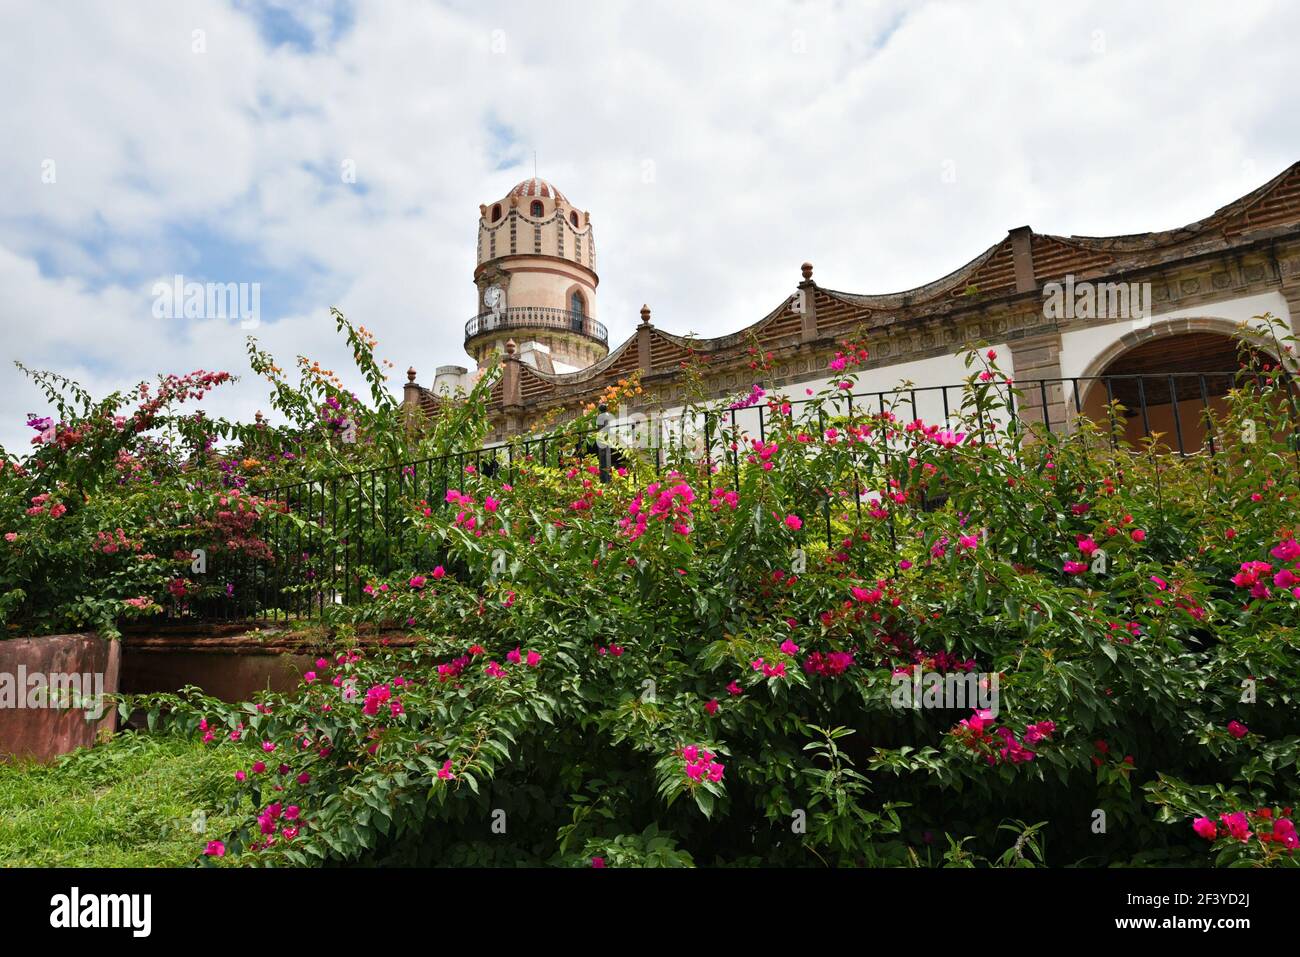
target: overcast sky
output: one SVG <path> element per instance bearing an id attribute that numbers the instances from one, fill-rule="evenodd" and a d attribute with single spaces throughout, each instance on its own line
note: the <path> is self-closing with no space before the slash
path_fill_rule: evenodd
<path id="1" fill-rule="evenodd" d="M 397 390 L 411 364 L 427 385 L 437 364 L 471 364 L 462 349 L 463 324 L 475 311 L 473 276 L 478 205 L 499 198 L 534 167 L 593 217 L 600 278 L 597 311 L 616 344 L 632 332 L 644 301 L 662 329 L 723 335 L 761 318 L 791 291 L 806 259 L 823 286 L 860 293 L 894 292 L 930 281 L 965 263 L 1023 223 L 1043 232 L 1101 235 L 1171 228 L 1202 218 L 1300 159 L 1295 57 L 1300 4 L 1284 2 L 963 3 L 465 2 L 214 0 L 0 0 L 0 399 L 0 443 L 19 453 L 29 446 L 24 414 L 44 411 L 41 397 L 7 360 L 71 374 L 98 395 L 165 371 L 247 370 L 239 320 L 155 318 L 153 288 L 158 280 L 261 284 L 261 341 L 289 363 L 301 351 L 338 369 L 344 362 L 327 315 L 332 304 L 377 333 Z M 265 384 L 248 376 L 206 402 L 213 413 L 248 417 L 267 405 Z"/>

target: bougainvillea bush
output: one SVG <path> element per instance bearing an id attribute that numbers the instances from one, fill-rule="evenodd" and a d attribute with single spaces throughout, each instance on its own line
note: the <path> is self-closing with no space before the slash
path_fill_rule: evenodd
<path id="1" fill-rule="evenodd" d="M 92 627 L 115 636 L 121 622 L 153 616 L 164 607 L 186 602 L 192 610 L 245 598 L 218 572 L 270 564 L 279 559 L 299 524 L 284 490 L 343 472 L 437 454 L 466 435 L 465 422 L 481 408 L 481 388 L 429 430 L 412 432 L 388 385 L 384 362 L 375 357 L 375 336 L 335 313 L 336 325 L 354 356 L 357 376 L 369 386 L 368 402 L 345 389 L 340 375 L 301 355 L 296 360 L 299 381 L 291 383 L 280 366 L 250 337 L 248 348 L 250 371 L 271 384 L 270 407 L 282 422 L 232 423 L 194 408 L 207 394 L 235 379 L 230 373 L 200 370 L 184 375 L 167 375 L 97 400 L 75 382 L 55 373 L 22 369 L 45 395 L 49 411 L 29 416 L 31 451 L 21 458 L 0 448 L 0 618 L 7 635 L 31 635 Z"/>
<path id="2" fill-rule="evenodd" d="M 592 455 L 550 455 L 516 443 L 502 468 L 459 459 L 449 480 L 400 487 L 384 518 L 383 564 L 350 547 L 363 528 L 317 522 L 318 552 L 354 554 L 355 597 L 322 607 L 330 637 L 295 691 L 228 705 L 190 690 L 123 701 L 216 747 L 244 754 L 237 777 L 242 825 L 211 840 L 207 865 L 413 864 L 610 866 L 1290 865 L 1296 862 L 1300 583 L 1298 452 L 1290 377 L 1253 357 L 1223 411 L 1211 414 L 1216 455 L 1171 455 L 1156 442 L 1123 443 L 1120 420 L 1049 433 L 1009 414 L 1014 388 L 991 351 L 973 351 L 963 403 L 949 422 L 915 422 L 903 407 L 850 416 L 846 401 L 866 349 L 849 342 L 832 363 L 841 386 L 800 405 L 760 384 L 738 403 L 763 405 L 764 434 L 741 434 L 716 416 L 702 441 L 649 452 L 627 448 L 606 484 Z M 924 697 L 900 703 L 900 687 L 931 687 L 931 674 L 980 691 L 975 701 Z M 290 506 L 263 513 L 309 523 Z M 290 586 L 310 592 L 325 586 L 309 577 Z"/>

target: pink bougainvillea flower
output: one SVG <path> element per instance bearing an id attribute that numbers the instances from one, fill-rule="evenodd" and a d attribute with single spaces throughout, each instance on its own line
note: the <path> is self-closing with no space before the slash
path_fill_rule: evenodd
<path id="1" fill-rule="evenodd" d="M 1294 823 L 1288 818 L 1280 818 L 1274 824 L 1272 835 L 1273 840 L 1281 843 L 1286 847 L 1293 850 L 1300 846 L 1300 837 L 1297 833 Z"/>
<path id="2" fill-rule="evenodd" d="M 435 567 L 431 574 L 435 580 L 442 579 L 446 573 L 444 567 L 440 565 Z"/>
<path id="3" fill-rule="evenodd" d="M 1082 562 L 1072 560 L 1064 563 L 1063 570 L 1066 574 L 1073 575 L 1078 575 L 1082 574 L 1088 570 L 1088 565 Z"/>
<path id="4" fill-rule="evenodd" d="M 420 574 L 415 576 L 411 577 L 408 584 L 413 589 L 418 590 L 423 588 L 426 583 L 426 578 Z"/>
<path id="5" fill-rule="evenodd" d="M 786 526 L 793 530 L 797 531 L 801 529 L 803 525 L 802 519 L 798 515 L 792 514 L 786 515 L 785 522 Z"/>
<path id="6" fill-rule="evenodd" d="M 799 646 L 789 639 L 785 639 L 779 647 L 782 652 L 793 656 L 799 652 Z"/>
<path id="7" fill-rule="evenodd" d="M 518 645 L 515 649 L 507 653 L 507 659 L 509 663 L 516 664 L 520 663 L 522 659 L 521 650 Z"/>
<path id="8" fill-rule="evenodd" d="M 1233 838 L 1244 842 L 1248 840 L 1251 834 L 1249 822 L 1245 812 L 1237 812 L 1220 814 L 1220 820 Z"/>
<path id="9" fill-rule="evenodd" d="M 1194 820 L 1192 825 L 1195 832 L 1199 837 L 1212 842 L 1217 836 L 1217 828 L 1214 822 L 1208 818 L 1204 817 L 1199 817 Z"/>
<path id="10" fill-rule="evenodd" d="M 452 771 L 453 761 L 448 758 L 437 773 L 438 778 L 444 780 L 453 779 L 455 776 Z"/>
<path id="11" fill-rule="evenodd" d="M 541 660 L 541 656 L 538 652 L 530 650 L 526 654 L 525 661 L 528 666 L 535 668 L 539 666 Z"/>
<path id="12" fill-rule="evenodd" d="M 1284 562 L 1293 561 L 1300 559 L 1300 541 L 1294 538 L 1288 537 L 1270 550 L 1270 555 Z"/>
<path id="13" fill-rule="evenodd" d="M 598 869 L 602 869 L 606 867 L 606 862 L 604 857 L 599 856 L 591 857 L 591 862 L 590 867 Z"/>
<path id="14" fill-rule="evenodd" d="M 1227 731 L 1235 738 L 1239 739 L 1243 738 L 1249 733 L 1249 729 L 1243 724 L 1236 720 L 1230 720 L 1227 725 Z"/>
<path id="15" fill-rule="evenodd" d="M 1132 540 L 1137 543 L 1141 543 L 1145 541 L 1146 537 L 1146 532 L 1141 529 L 1135 529 L 1129 534 Z"/>
<path id="16" fill-rule="evenodd" d="M 742 694 L 742 690 L 737 681 L 733 680 L 728 685 L 726 689 L 730 695 L 738 695 Z"/>
<path id="17" fill-rule="evenodd" d="M 717 698 L 713 698 L 704 705 L 704 711 L 711 716 L 716 714 L 720 708 L 720 705 Z"/>
<path id="18" fill-rule="evenodd" d="M 226 852 L 226 848 L 223 842 L 219 840 L 209 841 L 203 853 L 206 856 L 211 856 L 220 857 L 224 856 Z"/>

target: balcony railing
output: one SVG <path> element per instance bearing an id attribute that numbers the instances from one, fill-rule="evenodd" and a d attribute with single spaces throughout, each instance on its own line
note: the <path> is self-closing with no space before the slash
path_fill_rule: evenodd
<path id="1" fill-rule="evenodd" d="M 505 308 L 497 312 L 485 312 L 474 317 L 465 325 L 465 339 L 467 343 L 477 336 L 505 330 L 520 329 L 542 329 L 577 333 L 603 344 L 608 342 L 607 331 L 603 324 L 584 314 L 559 308 L 525 306 Z"/>

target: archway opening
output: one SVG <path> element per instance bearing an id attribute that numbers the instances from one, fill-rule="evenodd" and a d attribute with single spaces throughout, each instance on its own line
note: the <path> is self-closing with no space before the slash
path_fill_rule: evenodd
<path id="1" fill-rule="evenodd" d="M 1122 438 L 1135 445 L 1152 433 L 1161 433 L 1161 444 L 1173 451 L 1191 453 L 1209 447 L 1204 413 L 1207 408 L 1220 416 L 1226 409 L 1226 395 L 1235 383 L 1235 371 L 1242 365 L 1236 337 L 1214 332 L 1189 332 L 1154 337 L 1116 356 L 1098 374 L 1097 379 L 1080 384 L 1087 390 L 1081 413 L 1104 427 L 1111 420 L 1106 406 L 1112 400 L 1121 404 L 1124 428 Z"/>

